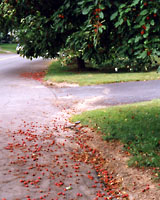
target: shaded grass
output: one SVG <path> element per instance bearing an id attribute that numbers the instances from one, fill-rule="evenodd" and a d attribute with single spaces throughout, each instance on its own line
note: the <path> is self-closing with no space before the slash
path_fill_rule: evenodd
<path id="1" fill-rule="evenodd" d="M 157 168 L 159 175 L 160 179 L 160 100 L 154 100 L 150 102 L 137 103 L 129 105 L 110 107 L 108 108 L 85 112 L 79 115 L 73 116 L 72 121 L 80 120 L 83 125 L 89 125 L 89 127 L 95 128 L 102 132 L 104 140 L 120 140 L 124 145 L 125 150 L 133 155 L 129 161 L 129 165 L 140 166 L 152 167 Z"/>
<path id="2" fill-rule="evenodd" d="M 16 53 L 16 50 L 17 44 L 0 44 L 0 46 L 1 52 L 0 50 L 1 53 L 5 53 L 5 51 L 9 51 L 13 53 Z"/>
<path id="3" fill-rule="evenodd" d="M 92 85 L 109 83 L 118 82 L 138 81 L 151 80 L 160 79 L 160 73 L 159 75 L 156 71 L 152 72 L 126 73 L 106 73 L 98 71 L 91 71 L 79 72 L 76 67 L 75 65 L 71 66 L 67 66 L 62 67 L 59 61 L 54 61 L 49 67 L 48 71 L 45 77 L 45 80 L 49 80 L 55 82 L 61 82 L 76 83 L 82 86 L 85 85 Z"/>

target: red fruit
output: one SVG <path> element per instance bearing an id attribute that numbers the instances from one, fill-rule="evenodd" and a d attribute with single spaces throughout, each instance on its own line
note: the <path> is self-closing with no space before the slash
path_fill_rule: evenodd
<path id="1" fill-rule="evenodd" d="M 64 15 L 59 14 L 59 16 L 58 14 L 59 18 L 62 18 L 63 20 L 64 16 Z"/>
<path id="2" fill-rule="evenodd" d="M 91 180 L 95 179 L 93 178 L 95 177 L 93 177 L 89 175 L 88 174 L 88 178 Z"/>
<path id="3" fill-rule="evenodd" d="M 147 55 L 150 56 L 151 54 L 151 52 L 149 51 L 147 51 Z"/>
<path id="4" fill-rule="evenodd" d="M 146 30 L 146 26 L 144 25 L 141 27 L 145 30 Z"/>
<path id="5" fill-rule="evenodd" d="M 83 195 L 81 193 L 77 193 L 77 196 L 82 197 Z"/>
<path id="6" fill-rule="evenodd" d="M 149 190 L 151 188 L 148 186 L 147 185 L 146 190 Z"/>
<path id="7" fill-rule="evenodd" d="M 128 194 L 124 194 L 123 196 L 122 194 L 122 198 L 128 197 Z"/>
<path id="8" fill-rule="evenodd" d="M 97 186 L 96 185 L 92 185 L 92 188 L 96 188 Z"/>
<path id="9" fill-rule="evenodd" d="M 144 6 L 147 6 L 147 2 L 146 3 L 145 1 Z"/>
<path id="10" fill-rule="evenodd" d="M 153 16 L 156 17 L 157 15 L 155 12 Z"/>
<path id="11" fill-rule="evenodd" d="M 145 33 L 143 29 L 141 32 L 141 36 L 142 35 Z"/>
<path id="12" fill-rule="evenodd" d="M 148 20 L 151 18 L 148 16 L 145 18 Z"/>
<path id="13" fill-rule="evenodd" d="M 100 9 L 95 9 L 96 12 L 100 12 L 102 10 Z"/>

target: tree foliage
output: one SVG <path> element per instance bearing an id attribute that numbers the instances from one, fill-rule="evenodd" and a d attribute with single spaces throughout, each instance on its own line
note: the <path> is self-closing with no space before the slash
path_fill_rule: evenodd
<path id="1" fill-rule="evenodd" d="M 113 61 L 120 58 L 126 58 L 135 62 L 142 66 L 145 62 L 150 65 L 151 61 L 154 56 L 160 56 L 160 28 L 159 24 L 160 16 L 160 0 L 135 0 L 131 1 L 121 0 L 60 0 L 56 1 L 20 0 L 2 0 L 0 7 L 0 23 L 1 29 L 13 30 L 19 39 L 20 44 L 23 45 L 22 54 L 30 58 L 39 56 L 48 57 L 53 57 L 62 49 L 70 49 L 77 56 L 81 57 L 85 60 L 89 60 L 97 63 L 101 63 L 107 60 L 111 60 Z"/>
<path id="2" fill-rule="evenodd" d="M 115 37 L 115 41 L 117 44 L 117 53 L 121 56 L 125 56 L 124 55 L 137 61 L 139 65 L 146 63 L 150 64 L 151 59 L 152 59 L 156 56 L 160 56 L 160 40 L 159 36 L 160 30 L 159 22 L 160 16 L 158 10 L 160 10 L 160 1 L 150 0 L 151 1 L 139 0 L 135 0 L 131 2 L 127 1 L 118 6 L 116 11 L 112 14 L 110 18 L 114 23 L 115 28 L 117 37 Z"/>

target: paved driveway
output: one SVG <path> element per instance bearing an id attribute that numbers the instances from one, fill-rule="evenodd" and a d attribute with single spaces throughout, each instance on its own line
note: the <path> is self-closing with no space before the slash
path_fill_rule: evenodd
<path id="1" fill-rule="evenodd" d="M 86 110 L 98 108 L 108 106 L 123 104 L 133 103 L 137 102 L 148 101 L 154 99 L 159 99 L 160 97 L 160 80 L 154 80 L 150 81 L 130 82 L 107 84 L 91 86 L 76 87 L 64 88 L 60 88 L 56 90 L 56 94 L 59 99 L 59 100 L 63 100 L 68 103 L 72 101 L 75 102 L 75 107 L 79 110 Z"/>

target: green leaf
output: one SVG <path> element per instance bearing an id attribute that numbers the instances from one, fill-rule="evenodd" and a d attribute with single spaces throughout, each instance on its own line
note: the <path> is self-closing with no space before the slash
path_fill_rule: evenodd
<path id="1" fill-rule="evenodd" d="M 128 44 L 132 44 L 134 40 L 134 38 L 132 38 L 128 40 Z"/>
<path id="2" fill-rule="evenodd" d="M 140 36 L 136 36 L 135 40 L 135 44 L 136 43 L 140 41 L 142 37 Z"/>
<path id="3" fill-rule="evenodd" d="M 150 23 L 153 27 L 155 24 L 154 19 L 153 21 L 152 19 Z"/>
<path id="4" fill-rule="evenodd" d="M 143 59 L 147 57 L 147 51 L 143 51 L 139 56 L 139 58 L 142 58 Z"/>
<path id="5" fill-rule="evenodd" d="M 129 13 L 127 12 L 131 11 L 131 8 L 127 8 L 125 11 L 125 13 Z"/>
<path id="6" fill-rule="evenodd" d="M 148 33 L 147 33 L 143 35 L 143 38 L 147 38 L 148 37 Z"/>
<path id="7" fill-rule="evenodd" d="M 112 20 L 113 20 L 117 17 L 118 13 L 118 11 L 117 11 L 111 15 L 110 18 Z"/>
<path id="8" fill-rule="evenodd" d="M 116 27 L 120 26 L 123 22 L 123 19 L 120 19 L 119 21 L 115 23 L 115 27 Z"/>
<path id="9" fill-rule="evenodd" d="M 127 20 L 128 27 L 129 26 L 131 26 L 131 24 L 129 20 Z"/>
<path id="10" fill-rule="evenodd" d="M 79 3 L 78 1 L 78 5 L 83 5 L 84 1 L 80 1 Z"/>
<path id="11" fill-rule="evenodd" d="M 156 7 L 153 12 L 156 13 L 158 13 L 156 12 L 158 11 Z"/>
<path id="12" fill-rule="evenodd" d="M 141 26 L 145 24 L 145 20 L 143 18 L 139 24 Z"/>
<path id="13" fill-rule="evenodd" d="M 141 26 L 139 23 L 138 25 L 136 25 L 132 28 L 136 29 L 139 29 Z"/>
<path id="14" fill-rule="evenodd" d="M 105 6 L 101 4 L 100 6 L 99 4 L 99 8 L 103 10 L 104 8 L 105 10 Z"/>
<path id="15" fill-rule="evenodd" d="M 121 4 L 119 8 L 121 9 L 125 7 L 127 5 L 125 4 Z"/>
<path id="16" fill-rule="evenodd" d="M 139 14 L 142 16 L 147 15 L 148 14 L 148 10 L 144 9 L 146 10 L 144 10 Z"/>
<path id="17" fill-rule="evenodd" d="M 95 5 L 98 5 L 98 0 L 95 0 Z"/>
<path id="18" fill-rule="evenodd" d="M 146 27 L 147 32 L 150 28 L 150 24 L 147 24 Z"/>
<path id="19" fill-rule="evenodd" d="M 89 13 L 89 9 L 88 8 L 84 8 L 82 11 L 83 16 L 84 15 L 87 15 Z"/>
<path id="20" fill-rule="evenodd" d="M 104 16 L 103 12 L 100 12 L 99 15 L 102 20 L 104 17 Z"/>
<path id="21" fill-rule="evenodd" d="M 64 6 L 68 9 L 70 6 L 70 2 L 69 2 Z"/>
<path id="22" fill-rule="evenodd" d="M 101 34 L 103 31 L 102 27 L 99 27 L 98 30 Z"/>
<path id="23" fill-rule="evenodd" d="M 133 6 L 137 5 L 140 1 L 141 0 L 134 0 L 132 4 L 130 5 Z"/>

